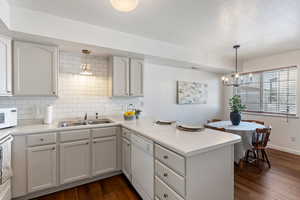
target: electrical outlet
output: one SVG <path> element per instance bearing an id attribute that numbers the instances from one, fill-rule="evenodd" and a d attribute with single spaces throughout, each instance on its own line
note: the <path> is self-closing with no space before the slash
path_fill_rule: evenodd
<path id="1" fill-rule="evenodd" d="M 296 141 L 296 137 L 291 137 L 291 141 L 294 142 Z"/>

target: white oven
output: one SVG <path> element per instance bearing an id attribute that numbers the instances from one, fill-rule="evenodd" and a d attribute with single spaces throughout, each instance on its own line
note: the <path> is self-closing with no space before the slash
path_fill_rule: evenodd
<path id="1" fill-rule="evenodd" d="M 11 158 L 11 145 L 13 138 L 13 137 L 9 135 L 4 138 L 0 140 L 0 200 L 7 200 L 11 199 L 11 179 L 12 175 Z"/>
<path id="2" fill-rule="evenodd" d="M 15 108 L 0 108 L 0 129 L 16 126 L 17 124 L 17 109 Z"/>

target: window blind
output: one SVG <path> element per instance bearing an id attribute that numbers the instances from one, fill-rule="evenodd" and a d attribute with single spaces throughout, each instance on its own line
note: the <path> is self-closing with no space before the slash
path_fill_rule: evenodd
<path id="1" fill-rule="evenodd" d="M 258 72 L 254 72 L 251 81 L 248 74 L 242 74 L 239 81 L 240 87 L 237 88 L 235 92 L 236 94 L 241 96 L 242 103 L 248 107 L 246 111 L 253 112 L 258 112 L 274 114 L 284 114 L 297 115 L 297 75 L 298 71 L 296 66 L 277 69 L 271 70 Z"/>

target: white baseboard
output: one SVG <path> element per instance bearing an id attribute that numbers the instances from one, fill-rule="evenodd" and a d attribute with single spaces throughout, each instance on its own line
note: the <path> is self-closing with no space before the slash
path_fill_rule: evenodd
<path id="1" fill-rule="evenodd" d="M 269 148 L 285 152 L 297 155 L 300 155 L 300 151 L 293 149 L 288 148 L 275 145 L 271 144 L 268 144 L 268 146 Z"/>

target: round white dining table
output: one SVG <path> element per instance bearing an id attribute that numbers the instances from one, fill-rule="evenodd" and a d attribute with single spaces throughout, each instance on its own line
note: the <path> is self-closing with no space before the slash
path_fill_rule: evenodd
<path id="1" fill-rule="evenodd" d="M 241 137 L 241 142 L 235 144 L 234 151 L 234 159 L 236 163 L 239 163 L 241 159 L 243 159 L 245 155 L 246 151 L 252 148 L 252 133 L 254 133 L 255 132 L 257 128 L 265 128 L 265 126 L 257 123 L 251 122 L 245 122 L 241 121 L 239 125 L 237 126 L 232 125 L 231 121 L 220 121 L 216 122 L 208 123 L 207 125 L 212 127 L 219 128 L 223 128 L 228 132 L 242 136 Z"/>

